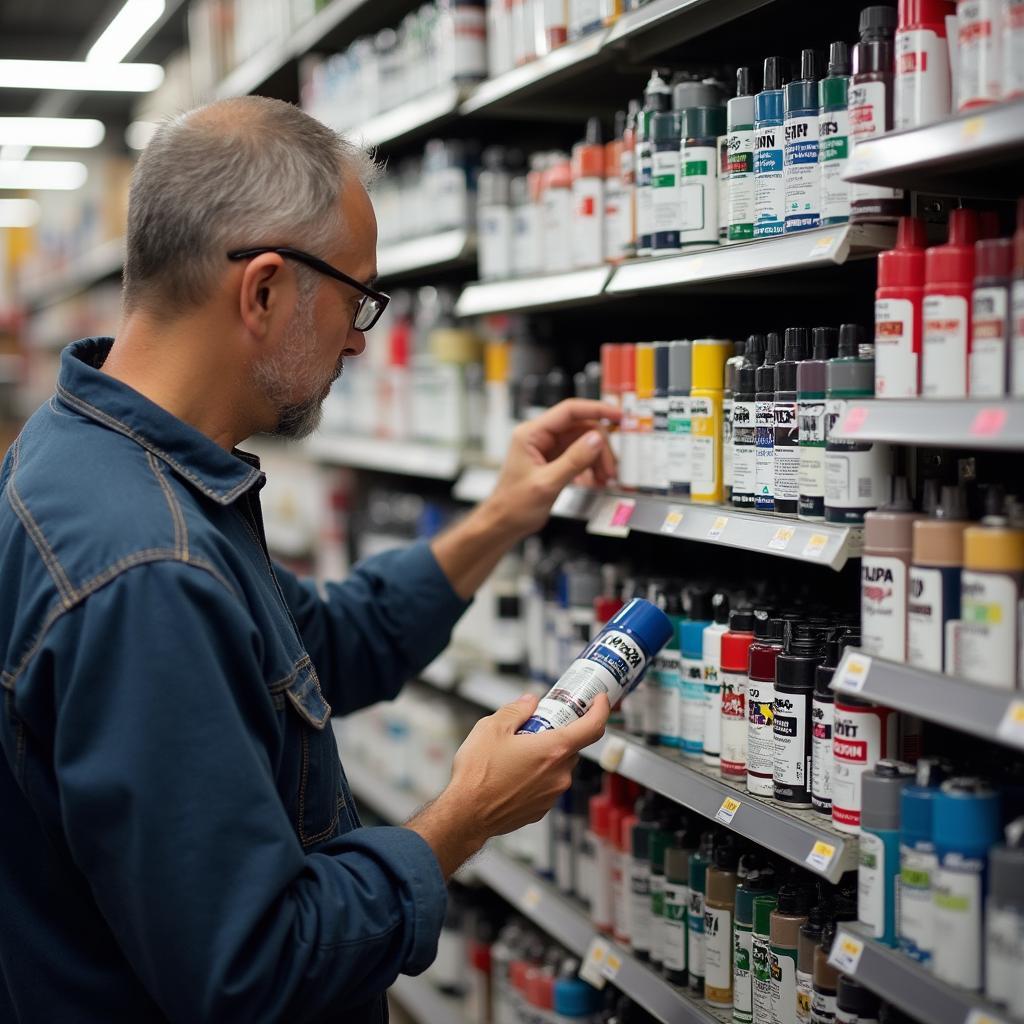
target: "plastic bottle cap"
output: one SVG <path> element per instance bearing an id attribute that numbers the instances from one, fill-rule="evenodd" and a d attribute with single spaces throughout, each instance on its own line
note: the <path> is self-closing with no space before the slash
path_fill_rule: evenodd
<path id="1" fill-rule="evenodd" d="M 621 345 L 620 361 L 621 387 L 623 392 L 634 392 L 636 388 L 636 364 L 635 345 L 631 343 L 625 343 Z"/>
<path id="2" fill-rule="evenodd" d="M 753 633 L 754 617 L 753 609 L 748 608 L 738 608 L 730 611 L 729 616 L 729 632 L 734 633 Z"/>
<path id="3" fill-rule="evenodd" d="M 673 624 L 666 614 L 653 604 L 641 598 L 634 598 L 609 621 L 609 626 L 628 628 L 646 649 L 649 656 L 656 654 L 670 639 L 674 630 Z"/>
<path id="4" fill-rule="evenodd" d="M 1009 238 L 990 238 L 978 240 L 975 244 L 975 278 L 1010 278 L 1013 268 L 1013 240 Z"/>
<path id="5" fill-rule="evenodd" d="M 760 365 L 764 361 L 766 343 L 764 335 L 760 334 L 750 334 L 747 339 L 745 355 L 746 360 L 755 368 Z"/>
<path id="6" fill-rule="evenodd" d="M 1000 799 L 998 794 L 984 780 L 968 777 L 958 777 L 942 783 L 933 813 L 933 832 L 936 847 L 985 851 L 999 840 Z"/>
<path id="7" fill-rule="evenodd" d="M 726 119 L 724 106 L 686 106 L 679 112 L 682 118 L 680 135 L 685 139 L 716 139 L 726 132 Z"/>
<path id="8" fill-rule="evenodd" d="M 611 808 L 611 800 L 604 794 L 599 794 L 589 799 L 588 813 L 590 828 L 595 835 L 603 839 L 607 837 Z"/>
<path id="9" fill-rule="evenodd" d="M 770 609 L 758 608 L 753 611 L 754 626 L 753 629 L 755 637 L 760 640 L 769 638 L 771 635 L 771 619 L 772 613 Z"/>
<path id="10" fill-rule="evenodd" d="M 850 75 L 850 66 L 849 47 L 845 41 L 841 40 L 830 43 L 827 73 L 828 77 L 845 76 Z"/>
<path id="11" fill-rule="evenodd" d="M 731 342 L 717 339 L 699 339 L 693 342 L 692 355 L 692 389 L 722 390 L 724 382 L 724 370 L 726 361 L 731 354 Z"/>
<path id="12" fill-rule="evenodd" d="M 755 897 L 753 904 L 754 918 L 753 931 L 758 934 L 767 936 L 770 932 L 770 919 L 778 904 L 778 894 L 767 894 L 762 896 Z"/>
<path id="13" fill-rule="evenodd" d="M 671 391 L 684 393 L 688 393 L 692 386 L 692 342 L 684 340 L 670 341 L 669 368 L 669 387 Z"/>
<path id="14" fill-rule="evenodd" d="M 898 9 L 899 31 L 915 28 L 927 28 L 944 38 L 946 37 L 945 18 L 956 14 L 956 0 L 899 0 Z"/>
<path id="15" fill-rule="evenodd" d="M 862 346 L 866 343 L 867 333 L 861 324 L 845 323 L 840 325 L 839 334 L 839 349 L 838 354 L 839 358 L 855 358 L 860 356 Z"/>
<path id="16" fill-rule="evenodd" d="M 892 36 L 897 26 L 897 11 L 890 6 L 874 5 L 863 9 L 860 14 L 859 25 L 859 33 L 862 39 L 881 36 Z"/>
<path id="17" fill-rule="evenodd" d="M 792 884 L 785 884 L 779 890 L 776 910 L 778 914 L 789 916 L 803 916 L 807 914 L 810 908 L 811 898 L 809 890 L 804 886 Z"/>
<path id="18" fill-rule="evenodd" d="M 925 277 L 927 286 L 943 285 L 970 284 L 974 277 L 974 246 L 979 236 L 979 223 L 977 214 L 974 210 L 956 209 L 950 212 L 948 241 L 943 245 L 933 246 L 926 250 Z"/>
<path id="19" fill-rule="evenodd" d="M 925 279 L 925 263 L 926 225 L 922 219 L 910 217 L 901 217 L 898 222 L 896 244 L 894 248 L 880 254 L 878 258 L 878 287 L 923 288 Z"/>
<path id="20" fill-rule="evenodd" d="M 914 769 L 911 765 L 887 759 L 877 761 L 872 770 L 862 774 L 862 796 L 861 827 L 872 831 L 899 830 L 901 817 L 901 797 L 903 789 L 914 781 Z"/>
<path id="21" fill-rule="evenodd" d="M 966 529 L 963 536 L 964 548 L 964 567 L 972 570 L 1005 574 L 1024 571 L 1024 530 L 1016 529 L 1003 525 L 974 524 Z M 1004 609 L 1004 615 L 1016 615 L 1014 609 Z"/>
<path id="22" fill-rule="evenodd" d="M 669 388 L 670 342 L 654 342 L 655 378 L 655 392 L 659 394 L 666 394 Z"/>
<path id="23" fill-rule="evenodd" d="M 638 398 L 652 398 L 654 389 L 654 351 L 652 343 L 636 343 L 635 350 L 636 378 L 635 385 Z"/>
<path id="24" fill-rule="evenodd" d="M 812 331 L 813 345 L 810 359 L 818 361 L 822 361 L 834 358 L 838 351 L 838 329 L 831 327 L 815 327 Z"/>
<path id="25" fill-rule="evenodd" d="M 600 1009 L 602 1001 L 601 993 L 581 979 L 574 978 L 560 978 L 554 984 L 554 1009 L 556 1014 L 571 1017 L 585 1017 L 595 1013 Z"/>
<path id="26" fill-rule="evenodd" d="M 763 82 L 762 91 L 778 90 L 782 88 L 782 79 L 784 62 L 784 58 L 780 56 L 770 56 L 765 58 L 763 69 Z"/>
<path id="27" fill-rule="evenodd" d="M 614 395 L 621 393 L 621 356 L 623 346 L 613 343 L 603 343 L 600 348 L 600 353 L 602 380 L 602 391 Z"/>
<path id="28" fill-rule="evenodd" d="M 722 625 L 728 624 L 730 620 L 729 601 L 728 594 L 720 591 L 715 593 L 712 597 L 711 601 L 712 607 L 712 620 L 715 624 Z"/>

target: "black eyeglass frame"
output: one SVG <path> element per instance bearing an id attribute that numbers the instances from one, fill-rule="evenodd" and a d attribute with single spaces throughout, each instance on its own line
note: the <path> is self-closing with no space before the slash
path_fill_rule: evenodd
<path id="1" fill-rule="evenodd" d="M 369 287 L 317 257 L 304 251 L 285 246 L 265 246 L 232 251 L 226 254 L 230 260 L 248 259 L 268 253 L 274 253 L 297 261 L 320 273 L 346 284 L 361 292 L 363 296 L 353 318 L 353 328 L 364 333 L 372 329 L 379 320 L 390 301 L 389 295 Z M 369 325 L 361 328 L 355 325 L 368 299 L 372 299 L 377 305 L 376 313 Z"/>

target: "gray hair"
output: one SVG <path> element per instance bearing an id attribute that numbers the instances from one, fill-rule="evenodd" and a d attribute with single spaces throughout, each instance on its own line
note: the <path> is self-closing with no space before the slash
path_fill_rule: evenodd
<path id="1" fill-rule="evenodd" d="M 143 303 L 154 312 L 174 312 L 203 302 L 226 265 L 226 253 L 233 249 L 263 245 L 292 245 L 321 253 L 340 233 L 338 201 L 342 188 L 354 180 L 369 188 L 380 170 L 373 156 L 293 105 L 267 98 L 250 96 L 214 103 L 169 119 L 158 128 L 137 163 L 130 187 L 123 285 L 126 312 Z"/>

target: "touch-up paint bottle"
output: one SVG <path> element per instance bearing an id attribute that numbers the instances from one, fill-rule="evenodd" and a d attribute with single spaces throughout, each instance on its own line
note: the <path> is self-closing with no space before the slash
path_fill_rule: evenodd
<path id="1" fill-rule="evenodd" d="M 705 946 L 705 972 L 704 999 L 712 1006 L 729 1010 L 733 1005 L 733 925 L 739 880 L 738 876 L 739 852 L 734 839 L 730 836 L 724 836 L 715 847 L 711 866 L 707 869 L 704 914 Z"/>
<path id="2" fill-rule="evenodd" d="M 818 84 L 819 122 L 819 164 L 822 226 L 848 222 L 850 214 L 850 185 L 843 178 L 850 151 L 850 125 L 848 107 L 848 93 L 850 78 L 850 62 L 847 44 L 841 40 L 830 44 L 827 74 Z"/>
<path id="3" fill-rule="evenodd" d="M 899 662 L 906 661 L 907 637 L 908 576 L 913 549 L 914 524 L 923 517 L 914 512 L 908 496 L 906 480 L 898 476 L 894 481 L 894 494 L 891 502 L 865 515 L 864 552 L 861 561 L 861 600 L 862 646 L 867 654 Z"/>
<path id="4" fill-rule="evenodd" d="M 799 930 L 806 921 L 810 906 L 810 894 L 808 889 L 792 884 L 782 885 L 779 891 L 777 905 L 770 918 L 770 959 L 772 1019 L 780 1024 L 785 1021 L 794 1021 L 796 1017 L 796 966 L 799 942 Z"/>
<path id="5" fill-rule="evenodd" d="M 650 851 L 650 917 L 651 927 L 649 959 L 659 970 L 663 963 L 665 944 L 665 918 L 664 909 L 666 884 L 665 865 L 665 854 L 672 837 L 666 821 L 661 820 L 651 836 Z"/>
<path id="6" fill-rule="evenodd" d="M 626 490 L 634 490 L 639 486 L 640 473 L 636 383 L 636 347 L 632 342 L 620 345 L 621 352 L 619 366 L 620 373 L 621 415 L 619 426 L 619 453 L 618 476 L 621 487 Z"/>
<path id="7" fill-rule="evenodd" d="M 746 778 L 747 715 L 746 706 L 749 649 L 754 640 L 753 628 L 754 618 L 751 609 L 740 609 L 730 612 L 728 632 L 723 635 L 721 643 L 721 745 L 720 768 L 723 777 L 739 781 Z"/>
<path id="8" fill-rule="evenodd" d="M 845 975 L 838 975 L 836 1013 L 835 1018 L 836 1024 L 878 1024 L 881 1007 L 879 997 L 868 989 L 861 985 L 852 977 Z"/>
<path id="9" fill-rule="evenodd" d="M 800 78 L 786 84 L 784 91 L 784 183 L 785 211 L 784 229 L 787 234 L 820 226 L 819 116 L 818 85 L 815 53 L 813 49 L 803 49 L 801 53 L 801 67 Z"/>
<path id="10" fill-rule="evenodd" d="M 1016 229 L 1013 237 L 1014 253 L 1013 279 L 1011 287 L 1011 363 L 1010 386 L 1011 394 L 1016 397 L 1024 396 L 1024 196 L 1018 199 L 1016 211 Z M 1024 12 L 1021 16 L 1022 25 L 1021 34 L 1024 39 Z"/>
<path id="11" fill-rule="evenodd" d="M 626 213 L 622 246 L 618 254 L 621 259 L 631 258 L 637 255 L 636 193 L 637 189 L 637 124 L 641 105 L 635 100 L 630 100 L 626 112 L 624 129 L 622 135 L 622 148 L 620 164 L 620 175 L 625 196 Z"/>
<path id="12" fill-rule="evenodd" d="M 651 123 L 652 147 L 651 205 L 652 229 L 652 249 L 656 256 L 680 252 L 680 231 L 682 224 L 682 202 L 680 154 L 682 123 L 682 111 L 665 111 L 654 114 Z"/>
<path id="13" fill-rule="evenodd" d="M 733 342 L 732 353 L 725 363 L 723 398 L 722 460 L 723 472 L 723 503 L 728 504 L 731 500 L 733 480 L 733 436 L 734 420 L 733 416 L 737 375 L 740 367 L 746 364 L 746 340 Z"/>
<path id="14" fill-rule="evenodd" d="M 933 814 L 940 786 L 950 773 L 950 764 L 935 758 L 922 758 L 917 762 L 915 781 L 901 790 L 900 821 L 900 876 L 896 918 L 897 938 L 902 951 L 921 963 L 930 964 L 936 938 L 933 905 L 933 880 L 938 865 L 933 834 Z"/>
<path id="15" fill-rule="evenodd" d="M 796 1020 L 797 1024 L 810 1024 L 812 1017 L 814 954 L 821 942 L 822 932 L 829 907 L 823 903 L 811 908 L 806 921 L 800 928 L 798 938 L 798 951 L 795 977 L 797 993 Z"/>
<path id="16" fill-rule="evenodd" d="M 653 402 L 654 398 L 654 348 L 652 343 L 639 342 L 635 346 L 635 357 L 637 459 L 638 463 L 637 486 L 640 491 L 649 493 L 653 490 L 654 432 Z"/>
<path id="17" fill-rule="evenodd" d="M 870 929 L 872 936 L 890 946 L 896 943 L 896 910 L 898 880 L 900 873 L 899 838 L 901 792 L 914 778 L 914 767 L 894 760 L 883 759 L 864 775 L 862 781 L 862 803 L 858 871 L 858 920 Z"/>
<path id="18" fill-rule="evenodd" d="M 1010 354 L 1010 283 L 1013 260 L 1013 240 L 1008 238 L 979 239 L 975 246 L 975 274 L 971 305 L 971 340 L 969 360 L 969 392 L 972 397 L 1001 397 L 1009 392 Z"/>
<path id="19" fill-rule="evenodd" d="M 824 520 L 827 368 L 827 361 L 837 355 L 838 331 L 829 327 L 817 327 L 812 330 L 813 346 L 810 358 L 804 360 L 797 366 L 797 404 L 799 459 L 798 474 L 798 515 L 803 520 Z"/>
<path id="20" fill-rule="evenodd" d="M 713 859 L 715 832 L 707 831 L 701 834 L 700 847 L 690 856 L 689 901 L 687 916 L 689 932 L 688 951 L 688 982 L 690 991 L 700 995 L 704 994 L 706 941 L 705 930 L 705 904 L 707 873 Z"/>
<path id="21" fill-rule="evenodd" d="M 969 341 L 971 334 L 971 318 L 970 305 L 974 274 L 974 246 L 978 236 L 978 216 L 973 210 L 956 209 L 950 212 L 948 243 L 931 247 L 926 252 L 922 347 L 922 394 L 929 398 L 959 398 L 967 395 Z"/>
<path id="22" fill-rule="evenodd" d="M 631 837 L 630 889 L 633 955 L 643 962 L 650 958 L 653 926 L 652 922 L 650 888 L 651 876 L 651 848 L 653 836 L 657 828 L 657 803 L 653 793 L 637 799 L 635 807 L 639 820 L 632 826 Z"/>
<path id="23" fill-rule="evenodd" d="M 668 461 L 669 427 L 669 363 L 670 343 L 665 341 L 654 342 L 655 375 L 653 404 L 652 402 L 654 434 L 652 441 L 652 471 L 651 476 L 652 490 L 656 493 L 664 495 L 669 493 L 669 465 Z"/>
<path id="24" fill-rule="evenodd" d="M 1000 796 L 982 779 L 961 777 L 944 782 L 934 808 L 934 837 L 939 864 L 934 883 L 935 930 L 941 941 L 936 942 L 933 958 L 933 971 L 937 978 L 950 984 L 973 991 L 980 991 L 984 981 L 983 960 L 984 942 L 983 911 L 987 887 L 989 849 L 1000 840 Z"/>
<path id="25" fill-rule="evenodd" d="M 775 872 L 770 862 L 762 860 L 749 870 L 736 891 L 733 961 L 733 1024 L 753 1024 L 753 999 L 752 984 L 753 978 L 752 947 L 754 919 L 754 902 L 757 897 L 774 893 L 776 882 Z"/>
<path id="26" fill-rule="evenodd" d="M 748 338 L 743 364 L 738 368 L 734 388 L 732 421 L 733 425 L 732 491 L 731 501 L 734 506 L 742 508 L 753 508 L 755 503 L 756 471 L 756 395 L 755 374 L 764 354 L 764 338 L 760 335 L 752 335 Z"/>
<path id="27" fill-rule="evenodd" d="M 620 261 L 630 228 L 629 200 L 622 179 L 622 158 L 624 149 L 623 136 L 625 131 L 626 113 L 620 110 L 615 115 L 613 138 L 604 145 L 604 206 L 602 251 L 605 262 L 616 263 Z"/>
<path id="28" fill-rule="evenodd" d="M 722 502 L 722 434 L 724 365 L 731 352 L 731 342 L 717 339 L 698 339 L 692 345 L 692 387 L 690 395 L 692 446 L 692 473 L 690 497 L 695 502 L 716 504 Z"/>
<path id="29" fill-rule="evenodd" d="M 774 792 L 774 741 L 773 724 L 774 686 L 776 674 L 776 661 L 783 648 L 784 622 L 781 618 L 771 618 L 761 608 L 755 611 L 755 639 L 750 648 L 747 693 L 748 730 L 747 735 L 747 790 L 759 796 L 772 796 Z"/>
<path id="30" fill-rule="evenodd" d="M 725 109 L 719 106 L 709 107 L 687 107 L 682 111 L 683 125 L 683 139 L 680 155 L 682 171 L 681 188 L 682 220 L 680 234 L 681 247 L 717 244 L 719 239 L 718 195 L 718 156 L 717 139 L 725 132 Z"/>
<path id="31" fill-rule="evenodd" d="M 900 130 L 925 126 L 949 117 L 951 107 L 951 79 L 949 53 L 945 19 L 955 13 L 955 3 L 950 0 L 903 0 L 899 5 L 899 24 L 895 34 L 894 129 Z"/>
<path id="32" fill-rule="evenodd" d="M 692 432 L 690 402 L 692 363 L 692 342 L 684 340 L 670 342 L 669 367 L 669 449 L 668 458 L 670 493 L 678 495 L 689 495 L 692 477 Z"/>
<path id="33" fill-rule="evenodd" d="M 780 357 L 779 338 L 777 332 L 770 332 L 766 338 L 766 349 L 764 362 L 757 368 L 755 375 L 756 392 L 755 397 L 756 447 L 755 478 L 755 507 L 757 511 L 769 512 L 774 511 L 774 427 L 775 365 Z"/>
<path id="34" fill-rule="evenodd" d="M 958 672 L 966 678 L 989 687 L 1011 690 L 1019 686 L 1018 673 L 1020 630 L 1018 612 L 1024 580 L 1024 531 L 1010 526 L 1005 516 L 998 514 L 999 504 L 996 499 L 980 524 L 969 526 L 964 533 L 964 569 L 961 579 L 961 624 L 959 630 Z"/>
<path id="35" fill-rule="evenodd" d="M 778 903 L 778 896 L 772 893 L 762 896 L 756 896 L 753 903 L 753 911 L 754 921 L 751 942 L 752 1004 L 752 1024 L 772 1024 L 773 1018 L 771 956 L 771 919 Z"/>
<path id="36" fill-rule="evenodd" d="M 864 514 L 887 499 L 891 467 L 891 449 L 887 445 L 869 442 L 841 441 L 834 437 L 834 428 L 852 400 L 869 398 L 873 395 L 874 358 L 862 354 L 864 332 L 860 325 L 845 324 L 840 327 L 838 357 L 829 361 L 827 371 L 825 513 L 825 521 L 849 525 L 858 525 L 864 522 Z"/>
<path id="37" fill-rule="evenodd" d="M 894 757 L 898 748 L 898 716 L 896 712 L 844 694 L 836 694 L 833 735 L 832 819 L 834 828 L 844 833 L 858 834 L 860 830 L 862 799 L 862 775 L 880 759 Z"/>
<path id="38" fill-rule="evenodd" d="M 758 238 L 780 235 L 784 232 L 785 199 L 783 126 L 784 114 L 784 97 L 782 85 L 784 57 L 766 57 L 764 64 L 763 88 L 755 97 L 754 135 L 755 139 L 754 162 L 754 220 L 753 237 Z"/>
<path id="39" fill-rule="evenodd" d="M 993 847 L 989 859 L 990 883 L 986 914 L 985 992 L 987 998 L 1007 1007 L 1018 1017 L 1024 995 L 1024 982 L 1021 978 L 1021 964 L 1024 959 L 1024 844 L 1024 819 L 1018 819 L 1006 828 L 1006 844 Z"/>
<path id="40" fill-rule="evenodd" d="M 785 332 L 783 358 L 775 364 L 775 376 L 773 454 L 774 474 L 773 493 L 774 511 L 783 514 L 796 514 L 799 503 L 799 469 L 800 461 L 797 389 L 797 377 L 799 365 L 807 356 L 809 349 L 808 331 L 804 328 L 787 328 Z"/>
<path id="41" fill-rule="evenodd" d="M 518 733 L 535 733 L 565 726 L 583 716 L 599 693 L 605 693 L 612 705 L 638 684 L 655 654 L 669 641 L 673 626 L 666 615 L 649 602 L 636 598 L 615 615 L 539 703 L 535 712 Z"/>
<path id="42" fill-rule="evenodd" d="M 968 525 L 963 490 L 955 486 L 943 486 L 940 501 L 929 518 L 916 521 L 913 526 L 913 552 L 909 575 L 907 658 L 910 665 L 938 672 L 946 671 L 947 630 L 949 623 L 960 619 L 960 597 L 963 560 L 963 535 Z"/>
<path id="43" fill-rule="evenodd" d="M 679 594 L 673 589 L 666 589 L 658 603 L 672 624 L 672 635 L 660 652 L 655 657 L 652 664 L 652 680 L 657 679 L 660 699 L 658 742 L 662 745 L 675 748 L 682 747 L 681 728 L 681 710 L 682 704 L 681 667 L 679 641 L 679 628 L 682 618 Z"/>
<path id="44" fill-rule="evenodd" d="M 676 985 L 684 986 L 688 983 L 687 954 L 689 937 L 688 918 L 689 894 L 689 872 L 690 860 L 693 850 L 686 830 L 676 830 L 665 853 L 665 887 L 663 913 L 662 969 L 667 980 Z"/>
<path id="45" fill-rule="evenodd" d="M 999 0 L 959 0 L 957 5 L 958 43 L 957 51 L 958 57 L 958 112 L 973 109 L 997 102 L 1002 98 L 1002 63 Z"/>
<path id="46" fill-rule="evenodd" d="M 892 126 L 892 89 L 894 65 L 893 38 L 896 25 L 896 9 L 878 5 L 865 8 L 860 13 L 860 39 L 853 51 L 853 73 L 849 90 L 849 111 L 853 148 L 890 130 Z M 853 183 L 851 191 L 851 221 L 893 221 L 901 215 L 903 203 L 903 191 L 883 187 Z"/>
<path id="47" fill-rule="evenodd" d="M 729 598 L 725 592 L 716 592 L 712 598 L 712 624 L 704 629 L 702 647 L 705 707 L 702 757 L 704 764 L 716 769 L 720 767 L 721 747 L 722 677 L 721 651 L 723 636 L 729 629 Z"/>
<path id="48" fill-rule="evenodd" d="M 506 164 L 505 150 L 500 147 L 489 147 L 482 155 L 483 167 L 478 178 L 477 191 L 477 224 L 479 240 L 479 265 L 481 280 L 506 280 L 512 273 L 512 209 L 510 203 L 510 184 L 511 176 Z"/>
<path id="49" fill-rule="evenodd" d="M 736 94 L 727 104 L 728 196 L 728 223 L 727 242 L 750 240 L 753 236 L 754 202 L 754 102 L 750 69 L 746 67 L 737 68 L 737 81 Z"/>
<path id="50" fill-rule="evenodd" d="M 636 198 L 637 256 L 650 256 L 653 250 L 653 193 L 652 186 L 653 164 L 653 148 L 652 121 L 655 114 L 669 110 L 671 99 L 670 87 L 664 82 L 657 70 L 653 70 L 645 89 L 644 104 L 637 117 L 636 138 Z"/>
<path id="51" fill-rule="evenodd" d="M 835 697 L 830 685 L 844 645 L 857 646 L 859 639 L 848 637 L 830 639 L 825 645 L 824 664 L 817 666 L 815 673 L 815 687 L 812 705 L 812 742 L 811 797 L 813 810 L 831 817 L 832 800 L 833 740 Z"/>
<path id="52" fill-rule="evenodd" d="M 600 119 L 592 116 L 587 122 L 584 140 L 573 146 L 571 159 L 573 216 L 572 223 L 572 262 L 575 267 L 588 267 L 604 262 L 604 183 L 605 158 Z"/>
<path id="53" fill-rule="evenodd" d="M 682 698 L 680 721 L 683 754 L 690 758 L 701 759 L 703 750 L 705 700 L 703 674 L 703 632 L 711 623 L 711 596 L 705 589 L 693 588 L 687 592 L 688 603 L 685 607 L 685 616 L 679 627 L 680 650 L 681 654 L 680 671 Z"/>
<path id="54" fill-rule="evenodd" d="M 896 246 L 878 256 L 878 285 L 875 304 L 875 393 L 877 398 L 903 398 L 916 397 L 920 390 L 920 373 L 922 334 L 922 308 L 924 297 L 926 230 L 924 220 L 902 216 L 898 221 Z"/>

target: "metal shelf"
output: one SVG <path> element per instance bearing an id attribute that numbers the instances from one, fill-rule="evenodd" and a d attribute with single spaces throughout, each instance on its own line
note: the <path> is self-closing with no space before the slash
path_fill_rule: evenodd
<path id="1" fill-rule="evenodd" d="M 500 281 L 471 283 L 463 289 L 456 306 L 456 314 L 460 316 L 472 316 L 503 312 L 534 311 L 591 303 L 599 299 L 611 275 L 611 268 L 606 265 L 563 273 Z"/>
<path id="2" fill-rule="evenodd" d="M 440 480 L 455 480 L 463 463 L 465 453 L 456 448 L 412 442 L 391 441 L 382 439 L 352 436 L 340 437 L 318 434 L 305 443 L 306 451 L 313 460 L 323 463 Z"/>
<path id="3" fill-rule="evenodd" d="M 416 1024 L 457 1024 L 466 1020 L 461 1000 L 443 994 L 431 984 L 428 977 L 399 975 L 388 991 L 389 998 L 393 998 Z"/>
<path id="4" fill-rule="evenodd" d="M 628 46 L 632 56 L 639 57 L 684 42 L 738 18 L 773 1 L 771 0 L 652 0 L 654 1 L 622 16 L 610 29 L 604 41 L 605 49 L 617 49 Z"/>
<path id="5" fill-rule="evenodd" d="M 380 277 L 389 279 L 409 274 L 440 271 L 461 265 L 470 265 L 475 262 L 476 250 L 475 236 L 465 229 L 454 229 L 403 242 L 382 246 L 378 253 L 378 272 Z"/>
<path id="6" fill-rule="evenodd" d="M 344 130 L 347 136 L 369 147 L 382 146 L 434 128 L 444 122 L 454 118 L 458 112 L 460 105 L 470 92 L 470 87 L 449 84 L 427 93 L 376 116 L 365 124 Z"/>
<path id="7" fill-rule="evenodd" d="M 999 1008 L 975 995 L 949 985 L 938 979 L 926 968 L 894 949 L 884 946 L 868 936 L 866 928 L 852 923 L 840 923 L 829 962 L 887 1001 L 894 1004 L 917 1020 L 933 1024 L 1005 1024 L 1009 1019 Z"/>
<path id="8" fill-rule="evenodd" d="M 472 466 L 464 470 L 458 479 L 452 493 L 456 500 L 475 503 L 485 500 L 492 493 L 499 473 L 498 469 L 485 466 Z M 572 519 L 583 521 L 588 519 L 592 508 L 600 493 L 583 487 L 569 486 L 562 490 L 552 507 L 551 515 L 556 518 Z"/>
<path id="9" fill-rule="evenodd" d="M 1024 100 L 1016 100 L 963 114 L 926 127 L 887 134 L 856 146 L 847 165 L 846 176 L 848 180 L 899 187 L 924 192 L 1015 197 L 1019 191 L 1019 171 L 1024 152 Z"/>
<path id="10" fill-rule="evenodd" d="M 76 259 L 62 270 L 24 281 L 19 290 L 24 301 L 28 306 L 36 309 L 51 305 L 85 290 L 105 279 L 120 273 L 124 263 L 125 240 L 122 236 L 105 242 Z"/>
<path id="11" fill-rule="evenodd" d="M 843 440 L 881 441 L 900 444 L 947 447 L 958 447 L 968 444 L 974 449 L 1024 450 L 1024 401 L 1008 399 L 990 399 L 934 400 L 918 398 L 907 400 L 879 399 L 849 404 L 843 417 L 833 429 L 834 436 Z"/>
<path id="12" fill-rule="evenodd" d="M 833 678 L 831 687 L 838 693 L 849 693 L 975 735 L 983 739 L 1024 750 L 1024 702 L 1018 692 L 1001 690 L 949 676 L 870 656 L 855 650 L 847 650 Z"/>

